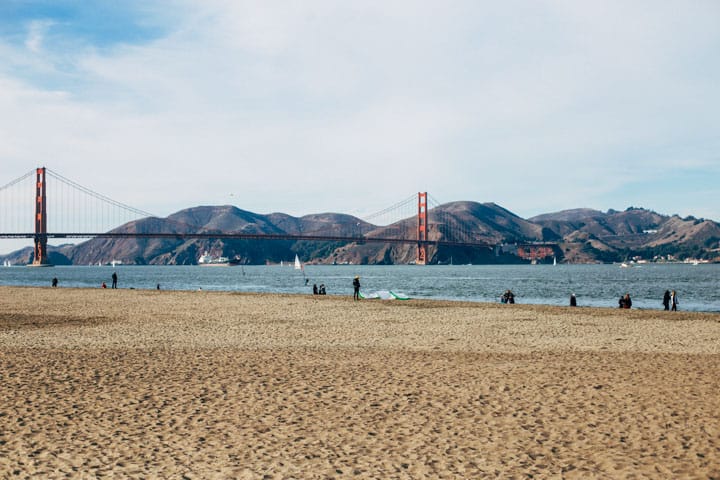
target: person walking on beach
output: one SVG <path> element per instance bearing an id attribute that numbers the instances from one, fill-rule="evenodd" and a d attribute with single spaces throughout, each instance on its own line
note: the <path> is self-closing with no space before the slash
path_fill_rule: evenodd
<path id="1" fill-rule="evenodd" d="M 51 282 L 52 287 L 54 288 L 58 286 L 58 281 L 57 277 L 54 277 Z"/>
<path id="2" fill-rule="evenodd" d="M 664 310 L 667 311 L 670 309 L 670 305 L 671 295 L 669 290 L 666 290 L 663 297 L 662 303 L 664 307 Z"/>
<path id="3" fill-rule="evenodd" d="M 678 301 L 676 291 L 673 290 L 670 297 L 671 309 L 673 311 L 677 311 L 677 306 L 679 302 Z"/>
<path id="4" fill-rule="evenodd" d="M 360 285 L 359 276 L 355 276 L 353 280 L 353 290 L 354 288 L 353 300 L 356 301 L 360 300 L 359 291 L 360 293 Z"/>
<path id="5" fill-rule="evenodd" d="M 117 283 L 118 277 L 116 273 L 117 272 L 113 272 L 112 277 L 112 284 L 111 288 L 114 289 L 118 288 L 117 287 Z"/>

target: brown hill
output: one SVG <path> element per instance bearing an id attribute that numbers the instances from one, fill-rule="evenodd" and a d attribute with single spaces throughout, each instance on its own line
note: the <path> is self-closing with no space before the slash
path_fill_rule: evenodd
<path id="1" fill-rule="evenodd" d="M 554 232 L 562 237 L 561 246 L 567 259 L 572 262 L 619 261 L 631 256 L 639 256 L 649 259 L 660 256 L 711 258 L 715 256 L 714 250 L 720 248 L 720 225 L 712 221 L 690 217 L 683 219 L 677 216 L 668 217 L 646 209 L 631 207 L 622 212 L 611 210 L 605 213 L 589 209 L 580 209 L 542 215 L 531 219 L 536 223 Z"/>
<path id="2" fill-rule="evenodd" d="M 444 204 L 429 210 L 428 239 L 441 241 L 482 243 L 493 245 L 532 242 L 557 242 L 555 253 L 559 261 L 575 263 L 619 261 L 637 255 L 647 258 L 671 255 L 677 257 L 714 258 L 720 251 L 720 225 L 710 220 L 665 216 L 649 210 L 631 207 L 624 211 L 602 212 L 590 209 L 577 209 L 541 215 L 527 221 L 496 204 L 463 201 Z M 390 264 L 414 262 L 416 252 L 415 244 L 354 243 L 317 241 L 152 238 L 96 238 L 77 245 L 68 245 L 49 249 L 54 264 L 93 264 L 119 260 L 126 264 L 195 264 L 204 251 L 229 257 L 240 256 L 245 263 L 260 264 L 292 259 L 297 253 L 305 262 L 322 263 Z M 202 232 L 347 236 L 364 235 L 377 238 L 416 238 L 417 218 L 411 217 L 386 226 L 373 225 L 353 216 L 336 213 L 321 213 L 295 217 L 283 213 L 259 214 L 226 206 L 199 206 L 179 211 L 165 218 L 148 218 L 128 223 L 118 228 L 117 232 L 164 233 Z M 510 249 L 448 246 L 430 247 L 428 254 L 429 263 L 505 263 L 522 261 Z M 25 249 L 1 258 L 17 263 L 31 261 L 32 249 Z"/>

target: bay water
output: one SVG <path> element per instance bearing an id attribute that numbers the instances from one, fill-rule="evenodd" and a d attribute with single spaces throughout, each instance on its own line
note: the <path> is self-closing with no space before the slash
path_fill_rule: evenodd
<path id="1" fill-rule="evenodd" d="M 634 308 L 649 309 L 662 309 L 661 300 L 666 289 L 677 291 L 680 310 L 720 312 L 720 264 L 645 264 L 623 269 L 618 265 L 448 265 L 417 266 L 413 265 L 383 266 L 339 265 L 306 265 L 302 271 L 286 266 L 246 266 L 224 267 L 175 266 L 59 266 L 44 268 L 33 268 L 22 266 L 0 267 L 0 285 L 50 287 L 53 276 L 59 279 L 59 287 L 80 287 L 99 288 L 104 281 L 110 287 L 112 273 L 117 271 L 119 288 L 156 289 L 158 283 L 163 290 L 200 290 L 311 294 L 313 284 L 324 284 L 329 295 L 352 295 L 352 278 L 359 275 L 364 294 L 387 289 L 413 298 L 497 302 L 505 290 L 512 289 L 517 303 L 557 305 L 568 305 L 571 292 L 576 295 L 579 306 L 616 307 L 620 296 L 630 292 Z"/>

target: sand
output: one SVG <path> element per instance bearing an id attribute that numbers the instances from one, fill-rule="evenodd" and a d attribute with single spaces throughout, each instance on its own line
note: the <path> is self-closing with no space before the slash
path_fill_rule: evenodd
<path id="1" fill-rule="evenodd" d="M 198 292 L 0 287 L 0 478 L 720 478 L 720 314 L 419 301 L 354 301 L 350 298 Z"/>

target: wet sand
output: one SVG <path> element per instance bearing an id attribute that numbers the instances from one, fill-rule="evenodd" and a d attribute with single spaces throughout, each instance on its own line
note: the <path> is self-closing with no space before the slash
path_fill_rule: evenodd
<path id="1" fill-rule="evenodd" d="M 353 301 L 349 298 L 168 291 L 53 289 L 0 287 L 0 478 L 484 478 L 720 478 L 720 314 L 419 301 Z"/>

